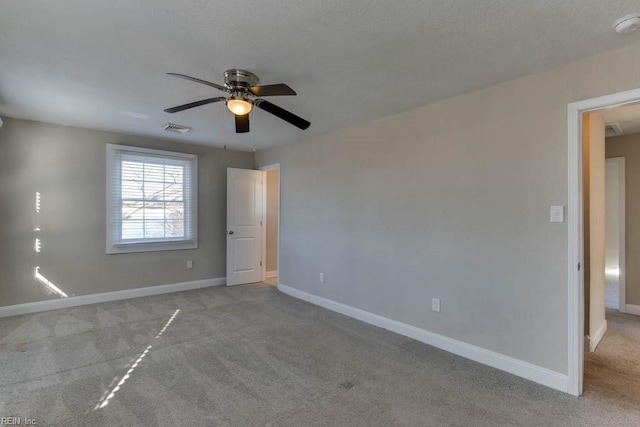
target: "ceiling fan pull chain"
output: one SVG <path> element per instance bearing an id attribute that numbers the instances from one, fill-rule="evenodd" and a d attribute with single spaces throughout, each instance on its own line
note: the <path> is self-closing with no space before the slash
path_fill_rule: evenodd
<path id="1" fill-rule="evenodd" d="M 255 154 L 256 150 L 256 132 L 252 132 L 253 142 L 253 151 Z M 254 129 L 255 129 L 257 121 L 255 113 L 253 116 L 253 125 Z"/>
<path id="2" fill-rule="evenodd" d="M 227 108 L 223 108 L 223 122 L 226 126 L 227 120 Z M 226 105 L 226 102 L 225 103 Z"/>

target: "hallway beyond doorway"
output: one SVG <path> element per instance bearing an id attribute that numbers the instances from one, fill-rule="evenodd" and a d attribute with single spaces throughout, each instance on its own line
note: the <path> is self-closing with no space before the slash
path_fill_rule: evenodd
<path id="1" fill-rule="evenodd" d="M 276 276 L 273 277 L 265 278 L 264 283 L 268 284 L 272 286 L 276 286 L 277 288 L 278 282 L 278 277 Z"/>
<path id="2" fill-rule="evenodd" d="M 585 366 L 584 393 L 586 397 L 596 395 L 599 399 L 608 400 L 620 406 L 630 408 L 637 408 L 640 404 L 640 355 L 640 316 L 620 313 L 615 310 L 607 310 L 606 315 L 608 330 L 595 352 L 585 354 Z"/>

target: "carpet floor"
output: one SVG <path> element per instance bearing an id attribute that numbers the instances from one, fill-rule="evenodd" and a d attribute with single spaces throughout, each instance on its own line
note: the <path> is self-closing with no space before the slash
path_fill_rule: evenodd
<path id="1" fill-rule="evenodd" d="M 607 326 L 607 331 L 594 353 L 586 353 L 585 362 L 584 392 L 587 397 L 594 395 L 604 399 L 612 404 L 631 409 L 640 408 L 640 316 L 619 313 L 617 310 L 607 310 L 606 314 Z"/>
<path id="2" fill-rule="evenodd" d="M 341 426 L 446 425 L 460 426 L 571 425 L 640 425 L 640 406 L 634 393 L 611 396 L 611 388 L 596 385 L 592 368 L 585 397 L 576 398 L 290 297 L 270 285 L 258 284 L 230 288 L 219 287 L 112 302 L 0 319 L 0 416 L 33 417 L 39 426 L 178 426 L 337 425 Z M 602 344 L 603 348 L 614 334 L 608 333 Z"/>

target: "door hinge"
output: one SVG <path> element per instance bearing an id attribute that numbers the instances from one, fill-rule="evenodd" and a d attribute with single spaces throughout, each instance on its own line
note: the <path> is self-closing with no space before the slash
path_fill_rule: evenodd
<path id="1" fill-rule="evenodd" d="M 581 266 L 580 261 L 577 266 L 578 270 L 579 272 L 581 268 Z"/>
<path id="2" fill-rule="evenodd" d="M 262 261 L 260 261 L 260 266 L 262 266 Z"/>
<path id="3" fill-rule="evenodd" d="M 260 223 L 261 227 L 263 225 L 263 221 L 261 219 Z"/>

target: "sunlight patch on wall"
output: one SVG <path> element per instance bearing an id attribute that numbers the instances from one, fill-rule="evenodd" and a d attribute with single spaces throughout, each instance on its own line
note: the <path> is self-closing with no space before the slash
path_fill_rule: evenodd
<path id="1" fill-rule="evenodd" d="M 61 297 L 68 298 L 68 295 L 65 293 L 53 283 L 44 276 L 39 272 L 40 267 L 36 266 L 34 269 L 34 278 L 47 287 L 51 292 L 55 293 Z"/>

